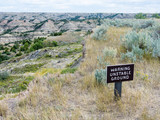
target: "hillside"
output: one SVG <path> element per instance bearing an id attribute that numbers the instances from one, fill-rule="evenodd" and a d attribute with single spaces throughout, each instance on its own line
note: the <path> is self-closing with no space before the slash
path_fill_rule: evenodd
<path id="1" fill-rule="evenodd" d="M 15 56 L 14 52 L 11 53 L 8 60 L 3 60 L 0 65 L 0 69 L 9 73 L 9 76 L 0 80 L 1 89 L 0 90 L 0 119 L 24 119 L 28 120 L 37 119 L 70 120 L 86 120 L 90 119 L 115 120 L 160 120 L 160 84 L 159 80 L 160 76 L 159 74 L 160 70 L 160 37 L 159 39 L 160 31 L 160 21 L 158 20 L 147 19 L 141 20 L 130 19 L 118 20 L 120 19 L 110 20 L 103 20 L 103 24 L 93 29 L 93 33 L 88 33 L 83 31 L 71 32 L 66 32 L 59 36 L 48 36 L 45 38 L 39 38 L 28 41 L 20 41 L 19 46 L 16 50 L 16 53 L 23 52 L 22 56 Z M 126 64 L 127 63 L 135 63 L 134 77 L 134 81 L 123 82 L 122 93 L 121 99 L 114 101 L 114 84 L 106 84 L 106 65 Z M 29 44 L 27 48 L 23 51 L 20 50 L 20 47 L 24 47 L 23 42 Z M 33 50 L 34 46 L 41 43 L 41 47 Z M 6 46 L 9 49 L 16 44 L 11 43 Z"/>
<path id="2" fill-rule="evenodd" d="M 25 39 L 31 39 L 39 37 L 46 37 L 51 35 L 56 32 L 63 32 L 61 33 L 68 31 L 90 31 L 98 25 L 102 24 L 102 19 L 133 19 L 136 14 L 113 13 L 5 13 L 1 12 L 0 15 L 0 44 L 3 44 L 18 41 Z M 147 14 L 147 17 L 149 18 L 153 15 L 151 14 Z"/>
<path id="3" fill-rule="evenodd" d="M 34 79 L 34 76 L 36 76 L 40 74 L 44 75 L 48 73 L 60 73 L 67 68 L 72 71 L 76 70 L 75 68 L 71 69 L 68 68 L 72 67 L 71 68 L 77 65 L 82 58 L 83 56 L 82 57 L 83 46 L 81 45 L 83 41 L 82 37 L 79 36 L 80 33 L 67 33 L 67 34 L 60 36 L 59 35 L 56 39 L 48 37 L 46 40 L 46 38 L 42 38 L 34 39 L 34 41 L 24 40 L 18 43 L 16 42 L 13 46 L 13 42 L 11 48 L 9 43 L 7 47 L 6 47 L 2 50 L 0 65 L 0 74 L 2 77 L 0 80 L 1 85 L 0 94 L 15 93 L 19 92 L 26 89 L 30 81 Z M 61 41 L 61 39 L 66 36 L 70 36 L 70 38 L 69 39 L 65 38 L 65 40 Z M 7 76 L 7 79 L 5 80 L 4 81 L 3 76 Z M 1 58 L 8 58 L 7 60 L 3 59 Z M 5 52 L 9 54 L 4 55 Z M 15 46 L 19 45 L 18 46 L 20 47 L 13 47 Z M 6 48 L 8 48 L 7 52 L 6 52 Z M 8 49 L 11 49 L 9 53 Z M 6 75 L 9 74 L 9 76 Z"/>

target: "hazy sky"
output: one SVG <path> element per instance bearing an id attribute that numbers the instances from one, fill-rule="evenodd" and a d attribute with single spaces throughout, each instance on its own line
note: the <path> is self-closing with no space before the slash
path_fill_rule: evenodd
<path id="1" fill-rule="evenodd" d="M 151 13 L 156 13 L 160 12 L 160 0 L 0 0 L 0 12 L 86 12 L 84 13 L 89 12 L 95 13 L 96 12 L 115 13 L 136 13 L 140 12 Z"/>

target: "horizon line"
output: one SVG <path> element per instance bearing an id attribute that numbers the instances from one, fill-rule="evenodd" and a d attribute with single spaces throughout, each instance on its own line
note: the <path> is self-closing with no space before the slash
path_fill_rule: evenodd
<path id="1" fill-rule="evenodd" d="M 145 12 L 127 12 L 129 13 L 125 12 L 112 12 L 114 13 L 108 12 L 41 12 L 43 11 L 38 12 L 34 11 L 30 11 L 26 12 L 27 11 L 23 12 L 25 11 L 22 12 L 18 11 L 17 12 L 13 11 L 14 12 L 5 11 L 7 12 L 1 11 L 0 12 L 1 13 L 76 13 L 89 14 L 89 13 L 94 14 L 99 14 L 97 13 L 104 14 L 135 14 L 139 13 L 148 14 L 156 14 L 154 13 L 160 14 L 160 12 L 147 12 L 149 13 Z"/>

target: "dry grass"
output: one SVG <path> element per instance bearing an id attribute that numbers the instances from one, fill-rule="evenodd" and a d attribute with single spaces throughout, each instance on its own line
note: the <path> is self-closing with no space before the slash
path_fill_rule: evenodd
<path id="1" fill-rule="evenodd" d="M 20 99 L 19 103 L 15 112 L 12 116 L 7 116 L 10 118 L 8 119 L 15 118 L 13 119 L 17 118 L 21 120 L 22 119 L 30 119 L 32 120 L 36 118 L 37 119 L 53 119 L 53 118 L 57 119 L 61 117 L 59 113 L 65 106 L 65 99 L 66 99 L 62 93 L 61 89 L 62 89 L 63 82 L 60 80 L 56 79 L 55 80 L 53 75 L 50 75 L 46 77 L 40 77 L 35 80 L 35 84 L 34 82 L 30 87 L 29 94 L 26 96 Z M 16 114 L 16 116 L 13 115 Z"/>
<path id="2" fill-rule="evenodd" d="M 20 99 L 19 104 L 17 108 L 14 113 L 10 113 L 6 119 L 17 119 L 19 120 L 24 119 L 28 120 L 39 119 L 43 119 L 64 120 L 69 119 L 75 120 L 82 119 L 93 120 L 97 119 L 104 120 L 118 120 L 122 119 L 127 120 L 137 119 L 144 120 L 156 120 L 160 119 L 159 112 L 160 114 L 159 106 L 160 94 L 160 84 L 159 80 L 160 76 L 158 73 L 160 72 L 160 64 L 158 60 L 144 60 L 140 62 L 135 63 L 135 77 L 133 81 L 129 82 L 123 82 L 122 99 L 118 101 L 114 101 L 113 88 L 114 88 L 113 84 L 104 85 L 100 85 L 96 83 L 94 76 L 94 71 L 98 68 L 97 63 L 97 56 L 102 55 L 102 50 L 106 47 L 112 47 L 118 49 L 118 54 L 116 59 L 109 59 L 110 64 L 118 64 L 122 62 L 120 59 L 120 51 L 123 51 L 120 45 L 120 37 L 130 30 L 130 28 L 117 28 L 113 27 L 108 30 L 107 35 L 107 41 L 96 41 L 89 38 L 86 41 L 86 55 L 84 60 L 81 64 L 78 70 L 75 74 L 60 75 L 59 77 L 52 74 L 44 77 L 38 77 L 31 85 L 29 90 L 29 94 L 25 97 Z"/>
<path id="3" fill-rule="evenodd" d="M 57 37 L 53 36 L 47 38 L 47 40 L 51 41 L 55 41 L 60 42 L 58 41 L 64 42 L 68 42 L 72 43 L 78 41 L 77 36 L 81 34 L 77 32 L 78 33 L 74 32 L 66 32 L 68 33 L 64 33 L 64 34 L 60 36 L 55 36 Z M 80 33 L 85 34 L 83 32 Z"/>
<path id="4" fill-rule="evenodd" d="M 4 102 L 0 102 L 0 116 L 5 117 L 7 115 L 8 107 L 6 103 Z"/>
<path id="5" fill-rule="evenodd" d="M 96 100 L 97 110 L 99 111 L 103 111 L 104 116 L 108 115 L 109 110 L 113 112 L 109 113 L 115 115 L 113 119 L 129 119 L 142 118 L 141 114 L 143 113 L 143 108 L 144 106 L 148 107 L 148 102 L 150 102 L 150 105 L 153 107 L 152 101 L 153 93 L 156 92 L 155 88 L 159 89 L 160 87 L 159 76 L 158 72 L 160 67 L 157 67 L 160 65 L 159 61 L 155 59 L 149 60 L 144 60 L 140 62 L 135 63 L 135 78 L 133 82 L 124 82 L 123 84 L 122 95 L 122 99 L 116 103 L 114 102 L 113 97 L 113 84 L 109 84 L 108 86 L 96 86 L 95 83 L 94 74 L 94 70 L 99 67 L 97 67 L 97 56 L 101 55 L 104 48 L 108 46 L 111 47 L 118 49 L 118 54 L 116 59 L 109 60 L 110 63 L 114 65 L 115 64 L 121 64 L 122 62 L 120 59 L 120 53 L 124 50 L 120 47 L 121 43 L 120 37 L 130 30 L 129 28 L 117 28 L 113 27 L 108 30 L 107 37 L 107 41 L 94 41 L 90 39 L 88 40 L 86 45 L 87 51 L 86 59 L 85 60 L 80 67 L 80 70 L 85 76 L 83 80 L 82 88 L 88 91 L 88 92 L 92 91 L 96 96 Z M 140 75 L 136 75 L 136 71 L 140 71 Z M 157 107 L 159 106 L 155 104 L 154 108 L 156 109 L 153 111 L 156 111 Z M 159 97 L 154 99 L 154 102 L 158 101 Z M 147 115 L 152 114 L 151 110 L 147 113 L 149 114 Z M 155 95 L 156 98 L 159 95 Z M 122 117 L 117 117 L 120 116 Z"/>

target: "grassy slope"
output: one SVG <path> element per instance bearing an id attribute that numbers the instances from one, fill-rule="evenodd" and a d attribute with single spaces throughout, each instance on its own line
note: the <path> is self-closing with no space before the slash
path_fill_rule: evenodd
<path id="1" fill-rule="evenodd" d="M 60 45 L 56 47 L 47 47 L 37 50 L 39 51 L 38 55 L 34 53 L 37 53 L 37 51 L 33 51 L 33 52 L 28 54 L 24 54 L 23 56 L 11 58 L 10 60 L 6 61 L 5 61 L 1 64 L 0 65 L 1 70 L 7 71 L 5 70 L 11 70 L 9 78 L 3 81 L 0 81 L 0 99 L 4 99 L 7 93 L 14 93 L 26 90 L 27 87 L 31 80 L 26 76 L 37 76 L 42 75 L 42 76 L 48 73 L 60 73 L 67 67 L 71 67 L 81 56 L 83 47 L 82 46 L 80 43 L 81 41 L 78 43 L 74 41 L 72 39 L 76 39 L 77 36 L 76 35 L 74 36 L 69 34 L 71 40 L 69 41 L 66 40 L 67 45 Z M 60 39 L 64 39 L 63 35 L 58 37 Z M 64 71 L 67 72 L 74 72 L 72 71 Z M 74 42 L 70 43 L 72 40 L 73 41 Z M 32 58 L 33 58 L 33 60 L 29 60 Z M 71 69 L 69 70 L 73 70 L 75 69 Z M 51 41 L 53 41 L 52 38 Z M 58 63 L 56 62 L 59 61 Z"/>
<path id="2" fill-rule="evenodd" d="M 95 82 L 94 71 L 97 67 L 97 56 L 101 54 L 104 47 L 113 47 L 118 49 L 118 51 L 121 50 L 120 45 L 120 36 L 126 33 L 130 28 L 110 28 L 107 34 L 109 39 L 106 41 L 95 41 L 89 38 L 86 41 L 86 56 L 84 62 L 80 66 L 76 74 L 56 75 L 51 74 L 46 77 L 37 77 L 34 81 L 30 86 L 28 90 L 29 92 L 25 97 L 20 95 L 18 102 L 18 106 L 16 110 L 14 108 L 14 113 L 9 111 L 7 112 L 7 105 L 3 103 L 0 104 L 0 114 L 7 115 L 8 119 L 47 119 L 70 119 L 74 120 L 81 119 L 102 119 L 107 120 L 132 119 L 151 120 L 160 119 L 159 113 L 160 113 L 159 105 L 160 95 L 159 91 L 160 85 L 159 79 L 160 77 L 159 72 L 159 68 L 160 64 L 158 60 L 153 60 L 149 61 L 145 60 L 140 62 L 135 63 L 135 77 L 134 81 L 130 82 L 123 82 L 122 99 L 118 102 L 113 101 L 113 84 L 109 84 L 108 86 L 97 85 Z M 121 63 L 119 54 L 116 59 L 107 59 L 113 64 L 117 64 Z"/>

